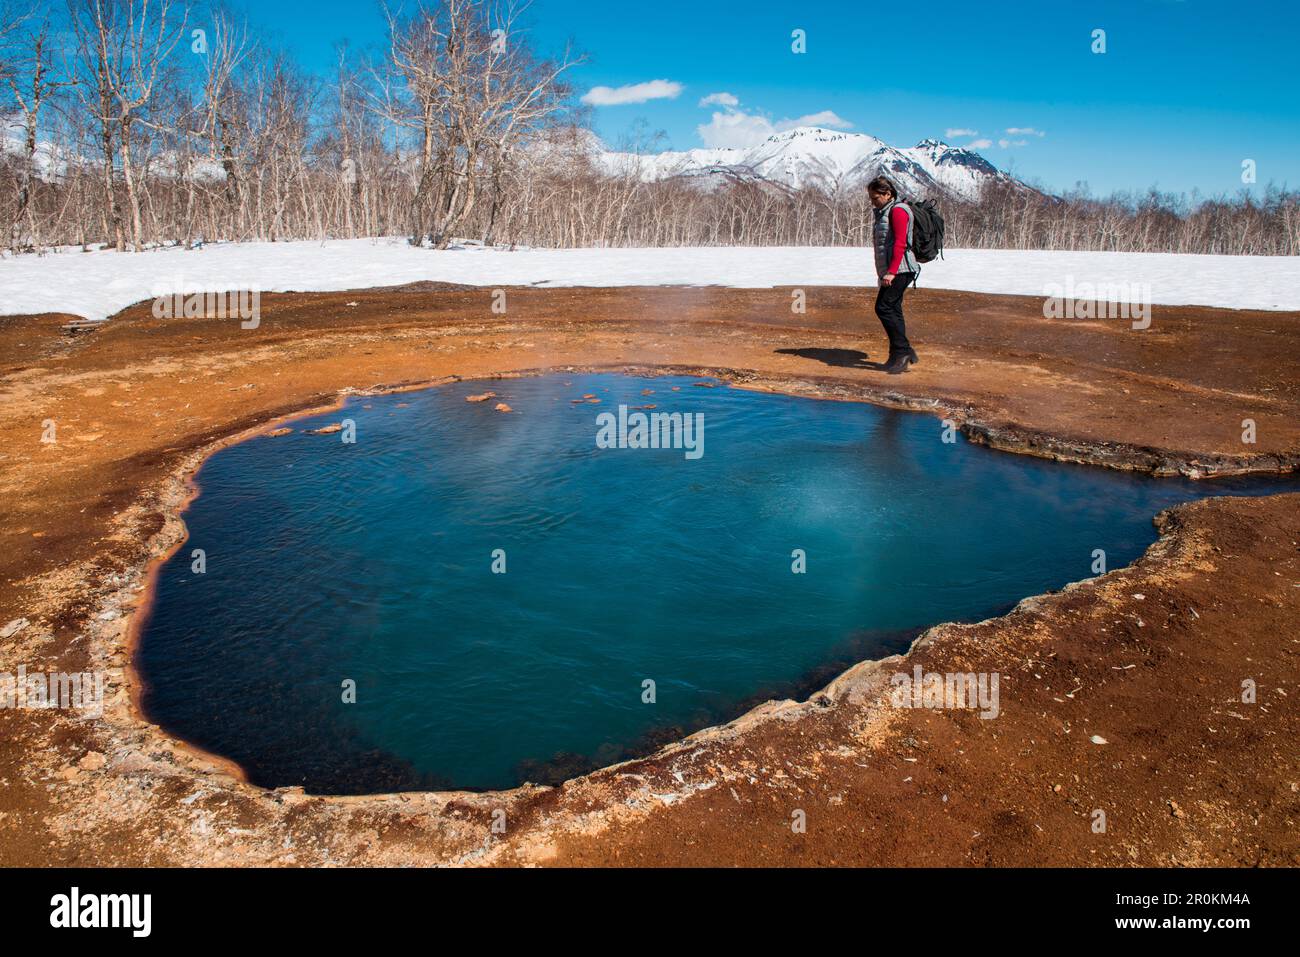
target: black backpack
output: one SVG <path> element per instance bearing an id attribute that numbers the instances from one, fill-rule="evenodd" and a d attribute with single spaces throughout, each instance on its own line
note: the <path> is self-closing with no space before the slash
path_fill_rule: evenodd
<path id="1" fill-rule="evenodd" d="M 918 263 L 928 263 L 942 255 L 945 230 L 944 220 L 934 202 L 928 199 L 908 202 L 907 204 L 912 213 L 912 242 L 911 247 L 914 257 Z"/>

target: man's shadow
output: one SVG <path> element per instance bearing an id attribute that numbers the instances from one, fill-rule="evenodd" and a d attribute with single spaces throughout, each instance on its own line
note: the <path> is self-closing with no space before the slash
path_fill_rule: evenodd
<path id="1" fill-rule="evenodd" d="M 792 355 L 821 362 L 832 367 L 880 370 L 884 368 L 884 363 L 868 361 L 868 354 L 859 350 L 828 348 L 785 348 L 774 351 L 779 354 Z"/>

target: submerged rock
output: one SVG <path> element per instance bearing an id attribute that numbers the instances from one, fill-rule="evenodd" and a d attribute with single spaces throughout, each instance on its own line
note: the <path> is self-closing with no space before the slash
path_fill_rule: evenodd
<path id="1" fill-rule="evenodd" d="M 481 394 L 466 396 L 466 402 L 483 402 L 496 397 L 496 393 L 489 391 Z"/>
<path id="2" fill-rule="evenodd" d="M 268 436 L 275 437 L 291 434 L 294 430 L 289 427 L 282 427 L 269 431 L 267 434 Z"/>
<path id="3" fill-rule="evenodd" d="M 508 413 L 513 411 L 511 407 L 504 402 L 499 402 L 495 407 L 496 411 L 504 413 Z"/>
<path id="4" fill-rule="evenodd" d="M 331 434 L 339 432 L 343 429 L 343 425 L 340 423 L 334 423 L 317 429 L 307 430 L 307 434 Z"/>

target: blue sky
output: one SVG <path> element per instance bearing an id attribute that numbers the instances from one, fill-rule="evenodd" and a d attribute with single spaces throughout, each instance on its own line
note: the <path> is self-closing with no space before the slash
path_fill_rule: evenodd
<path id="1" fill-rule="evenodd" d="M 579 93 L 668 80 L 658 88 L 677 95 L 591 108 L 595 131 L 616 146 L 640 125 L 665 134 L 665 148 L 735 145 L 804 117 L 823 116 L 825 125 L 870 134 L 902 147 L 932 136 L 960 145 L 974 144 L 994 164 L 1057 191 L 1085 181 L 1095 193 L 1148 188 L 1213 195 L 1240 190 L 1242 160 L 1255 160 L 1259 190 L 1270 181 L 1300 188 L 1300 10 L 1289 0 L 1253 0 L 1231 5 L 1205 0 L 1036 0 L 867 4 L 837 0 L 724 2 L 664 0 L 648 3 L 535 0 L 523 19 L 536 46 L 553 54 L 570 38 L 590 57 L 571 77 Z M 373 0 L 280 0 L 247 7 L 250 21 L 310 69 L 329 71 L 334 43 L 345 38 L 358 50 L 382 43 L 383 20 Z M 791 52 L 791 31 L 806 31 L 807 53 Z M 699 105 L 702 98 L 729 93 L 735 105 Z M 1105 29 L 1106 53 L 1092 53 L 1094 29 Z M 933 67 L 922 70 L 921 42 Z"/>

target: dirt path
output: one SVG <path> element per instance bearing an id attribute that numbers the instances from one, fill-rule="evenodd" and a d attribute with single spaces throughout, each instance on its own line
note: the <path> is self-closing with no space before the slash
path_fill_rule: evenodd
<path id="1" fill-rule="evenodd" d="M 340 392 L 553 368 L 636 368 L 718 373 L 745 386 L 922 408 L 960 423 L 970 437 L 1009 449 L 1146 470 L 1200 472 L 1293 467 L 1300 462 L 1300 316 L 1155 306 L 1151 329 L 1134 331 L 1125 320 L 1048 322 L 1038 300 L 921 290 L 908 304 L 921 364 L 902 378 L 879 373 L 884 343 L 862 290 L 809 288 L 807 314 L 793 314 L 791 289 L 507 289 L 505 315 L 493 313 L 492 290 L 422 286 L 393 290 L 263 297 L 261 326 L 245 331 L 233 320 L 154 320 L 141 305 L 82 339 L 62 338 L 57 316 L 0 318 L 0 625 L 23 616 L 31 624 L 0 642 L 0 672 L 108 668 L 111 700 L 103 721 L 77 722 L 63 712 L 0 710 L 0 863 L 398 863 L 435 861 L 601 863 L 1300 863 L 1300 749 L 1297 738 L 1300 501 L 1294 496 L 1207 502 L 1179 510 L 1144 561 L 979 626 L 936 628 L 908 661 L 861 668 L 811 703 L 775 705 L 645 760 L 567 783 L 500 794 L 327 799 L 250 788 L 137 718 L 127 691 L 127 626 L 149 556 L 179 540 L 183 474 L 220 443 L 290 412 L 334 402 Z M 1002 716 L 985 722 L 970 712 L 898 709 L 881 700 L 887 675 L 919 664 L 936 671 L 1000 672 Z M 1241 703 L 1245 679 L 1259 687 L 1255 704 Z M 491 832 L 493 810 L 505 811 L 506 834 Z M 805 834 L 790 829 L 796 810 L 808 820 Z M 1245 419 L 1254 422 L 1255 443 L 1242 442 Z M 1095 810 L 1106 812 L 1106 832 L 1094 832 Z"/>

